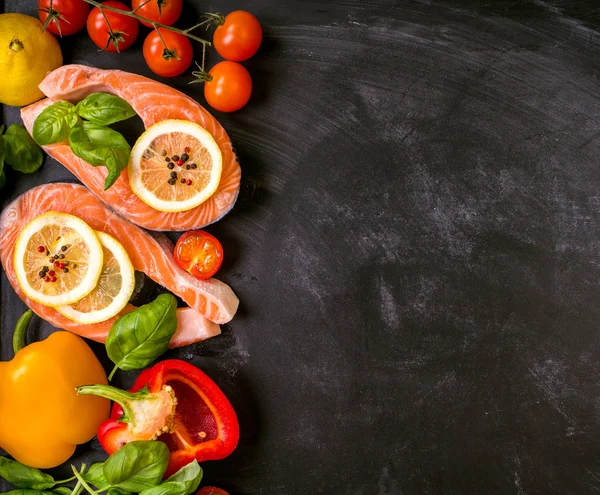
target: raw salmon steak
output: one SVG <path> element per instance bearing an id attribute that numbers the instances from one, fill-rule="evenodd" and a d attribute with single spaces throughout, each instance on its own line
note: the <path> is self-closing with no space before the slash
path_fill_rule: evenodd
<path id="1" fill-rule="evenodd" d="M 139 226 L 156 231 L 184 231 L 203 227 L 218 220 L 231 210 L 237 198 L 240 189 L 241 171 L 227 133 L 214 117 L 195 101 L 182 93 L 163 84 L 138 75 L 116 70 L 103 70 L 80 65 L 67 65 L 49 73 L 39 87 L 48 98 L 22 109 L 21 117 L 31 135 L 35 119 L 46 107 L 58 100 L 66 100 L 76 103 L 92 93 L 101 92 L 112 93 L 128 101 L 142 120 L 146 128 L 159 121 L 174 119 L 194 121 L 211 133 L 220 148 L 223 159 L 222 176 L 217 190 L 209 199 L 197 207 L 184 212 L 168 213 L 158 211 L 143 202 L 130 188 L 127 170 L 123 171 L 120 177 L 112 187 L 105 191 L 104 183 L 107 172 L 106 167 L 93 167 L 73 154 L 67 142 L 45 146 L 44 150 L 67 168 L 98 197 L 121 215 Z"/>
<path id="2" fill-rule="evenodd" d="M 82 185 L 57 183 L 39 186 L 26 192 L 9 205 L 0 215 L 0 258 L 8 279 L 20 298 L 39 316 L 53 325 L 93 340 L 104 342 L 110 329 L 118 317 L 98 324 L 82 325 L 69 320 L 52 308 L 42 305 L 27 298 L 21 290 L 17 282 L 14 267 L 14 248 L 19 234 L 28 223 L 36 217 L 48 211 L 53 211 L 72 214 L 82 219 L 94 229 L 111 235 L 121 243 L 129 255 L 135 270 L 145 273 L 150 278 L 184 300 L 191 307 L 178 310 L 178 330 L 171 343 L 171 347 L 178 347 L 209 338 L 220 333 L 218 324 L 230 321 L 236 312 L 239 301 L 229 286 L 215 279 L 203 281 L 196 279 L 177 265 L 173 256 L 174 246 L 164 234 L 152 235 L 124 219 L 105 205 Z M 133 311 L 133 307 L 129 305 L 123 312 Z"/>

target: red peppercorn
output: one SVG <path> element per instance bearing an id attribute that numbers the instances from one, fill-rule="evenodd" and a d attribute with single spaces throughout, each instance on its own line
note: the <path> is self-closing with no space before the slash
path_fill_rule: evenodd
<path id="1" fill-rule="evenodd" d="M 50 282 L 50 277 L 46 276 L 44 279 L 45 282 Z"/>
<path id="2" fill-rule="evenodd" d="M 45 247 L 43 246 L 39 246 L 38 248 L 38 252 L 42 253 L 46 251 Z"/>
<path id="3" fill-rule="evenodd" d="M 182 166 L 184 164 L 183 159 L 182 161 L 181 159 L 177 161 L 177 165 L 180 166 Z"/>
<path id="4" fill-rule="evenodd" d="M 59 266 L 59 267 L 62 271 L 65 267 L 65 264 L 64 263 L 60 263 Z"/>
<path id="5" fill-rule="evenodd" d="M 185 153 L 189 153 L 190 151 L 190 147 L 185 147 L 184 151 Z"/>
<path id="6" fill-rule="evenodd" d="M 190 186 L 192 185 L 192 180 L 188 179 L 187 181 L 187 185 Z"/>
<path id="7" fill-rule="evenodd" d="M 55 267 L 59 267 L 60 263 L 61 262 L 55 261 L 54 264 Z"/>
<path id="8" fill-rule="evenodd" d="M 56 277 L 52 277 L 51 276 L 50 281 L 53 283 L 57 281 L 57 278 Z"/>
<path id="9" fill-rule="evenodd" d="M 54 270 L 50 270 L 48 273 L 49 276 L 51 277 L 55 276 L 55 272 Z"/>

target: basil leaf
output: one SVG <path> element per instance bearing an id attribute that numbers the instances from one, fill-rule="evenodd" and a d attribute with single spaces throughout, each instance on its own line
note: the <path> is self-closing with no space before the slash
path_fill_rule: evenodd
<path id="1" fill-rule="evenodd" d="M 93 123 L 100 125 L 107 125 L 128 119 L 137 114 L 130 105 L 123 99 L 115 95 L 104 93 L 93 93 L 77 104 L 76 110 L 79 116 Z"/>
<path id="2" fill-rule="evenodd" d="M 16 461 L 8 459 L 4 457 L 0 457 L 0 476 L 10 483 L 20 488 L 24 488 L 38 490 L 44 490 L 52 488 L 55 484 L 54 479 L 49 475 L 44 473 L 37 469 L 26 466 Z"/>
<path id="3" fill-rule="evenodd" d="M 105 126 L 98 125 L 90 122 L 83 122 L 83 124 L 74 127 L 69 134 L 69 143 L 74 154 L 85 161 L 94 166 L 105 166 L 109 172 L 104 185 L 105 190 L 112 186 L 117 179 L 128 164 L 131 148 L 123 136 L 119 133 Z"/>
<path id="4" fill-rule="evenodd" d="M 4 137 L 0 135 L 0 188 L 4 185 L 5 181 L 4 168 L 5 148 L 5 144 Z"/>
<path id="5" fill-rule="evenodd" d="M 104 463 L 95 463 L 82 475 L 85 481 L 93 485 L 99 489 L 103 489 L 109 486 L 109 484 L 104 475 L 103 467 Z"/>
<path id="6" fill-rule="evenodd" d="M 44 157 L 42 150 L 35 142 L 24 127 L 19 125 L 14 124 L 9 126 L 4 136 L 5 144 L 5 161 L 14 169 L 23 173 L 32 173 L 36 171 L 41 167 Z"/>
<path id="7" fill-rule="evenodd" d="M 33 137 L 36 143 L 42 146 L 64 141 L 68 138 L 70 129 L 78 124 L 79 118 L 75 112 L 75 106 L 66 101 L 59 101 L 45 108 L 36 119 L 33 126 Z"/>
<path id="8" fill-rule="evenodd" d="M 70 488 L 63 486 L 55 488 L 52 491 L 53 494 L 64 495 L 71 495 L 73 492 Z"/>
<path id="9" fill-rule="evenodd" d="M 177 302 L 174 296 L 170 294 L 162 294 L 149 304 L 144 305 L 120 318 L 111 328 L 106 341 L 106 348 L 109 358 L 116 364 L 116 368 L 124 370 L 133 370 L 142 368 L 150 364 L 168 349 L 169 343 L 177 328 L 177 318 L 176 314 Z"/>
<path id="10" fill-rule="evenodd" d="M 104 475 L 112 488 L 139 493 L 160 483 L 168 465 L 170 452 L 165 443 L 158 441 L 135 441 L 127 444 L 109 457 L 103 466 Z"/>
<path id="11" fill-rule="evenodd" d="M 53 491 L 47 491 L 35 489 L 28 488 L 24 488 L 22 489 L 18 489 L 12 490 L 8 492 L 3 492 L 3 495 L 53 495 Z"/>
<path id="12" fill-rule="evenodd" d="M 197 490 L 203 477 L 203 471 L 196 459 L 185 466 L 160 485 L 144 490 L 141 495 L 187 495 Z"/>

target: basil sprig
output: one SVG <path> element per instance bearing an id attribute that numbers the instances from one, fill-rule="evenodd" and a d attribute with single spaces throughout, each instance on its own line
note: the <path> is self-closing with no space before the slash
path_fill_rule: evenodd
<path id="1" fill-rule="evenodd" d="M 118 96 L 102 93 L 94 93 L 79 102 L 76 106 L 66 101 L 59 101 L 45 108 L 36 119 L 33 128 L 33 138 L 39 145 L 47 145 L 67 141 L 75 155 L 93 166 L 104 166 L 109 170 L 104 186 L 105 190 L 111 187 L 128 164 L 131 148 L 123 136 L 107 126 L 126 119 L 135 115 L 133 108 L 125 101 Z"/>
<path id="2" fill-rule="evenodd" d="M 72 129 L 69 135 L 69 144 L 74 154 L 88 163 L 93 166 L 105 166 L 109 172 L 104 185 L 105 190 L 112 186 L 122 172 L 127 166 L 131 150 L 130 146 L 122 135 L 109 127 L 85 121 L 82 125 L 78 125 Z"/>
<path id="3" fill-rule="evenodd" d="M 86 472 L 85 465 L 79 471 L 73 466 L 74 478 L 62 481 L 56 481 L 49 475 L 14 461 L 0 457 L 0 476 L 19 488 L 8 493 L 12 495 L 78 495 L 84 490 L 94 495 L 100 492 L 110 495 L 129 495 L 133 494 L 154 495 L 187 495 L 196 492 L 203 476 L 203 471 L 195 459 L 163 482 L 164 474 L 168 466 L 170 453 L 166 444 L 159 441 L 135 441 L 127 444 L 109 457 L 105 462 L 94 464 Z M 57 485 L 77 479 L 77 486 L 73 489 L 64 486 L 56 487 Z"/>
<path id="4" fill-rule="evenodd" d="M 106 341 L 106 348 L 108 356 L 115 364 L 115 368 L 109 378 L 110 380 L 117 369 L 128 370 L 139 369 L 149 365 L 168 349 L 169 343 L 177 328 L 177 318 L 176 314 L 177 302 L 174 296 L 170 294 L 162 294 L 152 302 L 142 306 L 120 318 L 111 328 Z"/>
<path id="5" fill-rule="evenodd" d="M 4 186 L 6 179 L 4 168 L 5 164 L 9 165 L 15 170 L 24 173 L 32 173 L 38 170 L 43 162 L 44 156 L 42 151 L 29 135 L 26 129 L 22 125 L 13 124 L 7 128 L 4 134 L 4 126 L 0 126 L 0 187 Z"/>

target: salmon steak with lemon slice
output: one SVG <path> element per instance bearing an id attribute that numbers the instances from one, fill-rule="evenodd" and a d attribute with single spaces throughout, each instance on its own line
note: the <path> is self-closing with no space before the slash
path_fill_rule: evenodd
<path id="1" fill-rule="evenodd" d="M 43 223 L 62 214 L 83 221 L 91 231 L 107 234 L 124 248 L 133 267 L 181 298 L 190 307 L 177 309 L 178 329 L 171 342 L 171 347 L 179 347 L 203 340 L 221 333 L 218 325 L 230 321 L 237 310 L 239 301 L 229 286 L 215 279 L 198 280 L 177 265 L 173 257 L 174 246 L 164 234 L 150 234 L 119 216 L 82 185 L 57 183 L 39 186 L 28 191 L 11 203 L 0 215 L 0 259 L 8 279 L 19 296 L 36 314 L 56 327 L 64 329 L 93 340 L 104 342 L 118 316 L 94 324 L 83 324 L 75 322 L 63 315 L 84 310 L 81 299 L 69 309 L 62 305 L 71 304 L 73 299 L 43 300 L 48 304 L 43 304 L 27 296 L 43 280 L 54 282 L 42 266 L 29 271 L 31 287 L 24 287 L 19 282 L 18 263 L 23 263 L 27 268 L 30 258 L 53 256 L 45 241 L 34 232 L 31 237 L 29 253 L 22 246 L 21 239 L 33 225 Z M 101 239 L 91 239 L 86 229 L 79 226 L 71 219 L 67 219 L 67 226 L 80 236 L 72 242 L 81 244 L 85 249 L 83 254 L 90 253 L 86 260 L 102 257 L 103 262 L 107 256 L 108 250 L 103 255 L 97 244 Z M 71 246 L 70 241 L 63 238 L 53 251 L 67 253 Z M 132 305 L 127 305 L 120 315 L 135 309 Z M 99 270 L 88 275 L 98 281 Z M 67 290 L 71 289 L 68 285 L 73 270 L 65 280 Z M 63 258 L 56 260 L 63 270 L 73 266 L 62 267 Z M 78 296 L 85 296 L 94 283 Z"/>
<path id="2" fill-rule="evenodd" d="M 138 75 L 116 70 L 103 70 L 81 65 L 66 65 L 48 74 L 39 87 L 48 98 L 22 109 L 21 114 L 24 124 L 31 135 L 35 119 L 47 107 L 60 99 L 76 103 L 92 93 L 103 92 L 117 95 L 128 102 L 142 120 L 146 128 L 167 120 L 195 123 L 209 133 L 220 152 L 220 178 L 208 198 L 201 196 L 202 202 L 183 211 L 172 208 L 158 210 L 149 204 L 152 194 L 137 195 L 131 187 L 127 169 L 123 171 L 117 181 L 108 189 L 104 191 L 104 183 L 107 173 L 106 167 L 93 167 L 75 155 L 67 142 L 53 144 L 43 147 L 45 151 L 76 175 L 79 180 L 104 202 L 128 220 L 146 229 L 158 231 L 183 231 L 201 228 L 220 219 L 231 210 L 239 194 L 241 175 L 241 170 L 228 135 L 218 121 L 193 99 L 166 85 Z M 206 164 L 192 162 L 195 153 L 200 161 L 208 155 L 201 150 L 193 149 L 199 141 L 193 137 L 189 143 L 177 138 L 170 144 L 156 135 L 155 142 L 150 142 L 146 154 L 142 151 L 143 158 L 149 159 L 148 168 L 154 167 L 153 160 L 162 161 L 162 169 L 155 174 L 153 186 L 144 188 L 149 189 L 167 188 L 166 193 L 184 201 L 198 188 L 203 186 L 202 170 Z M 169 157 L 182 155 L 190 147 L 188 165 L 198 166 L 185 171 L 184 176 L 169 184 L 171 170 L 167 169 L 162 152 L 167 152 Z"/>

